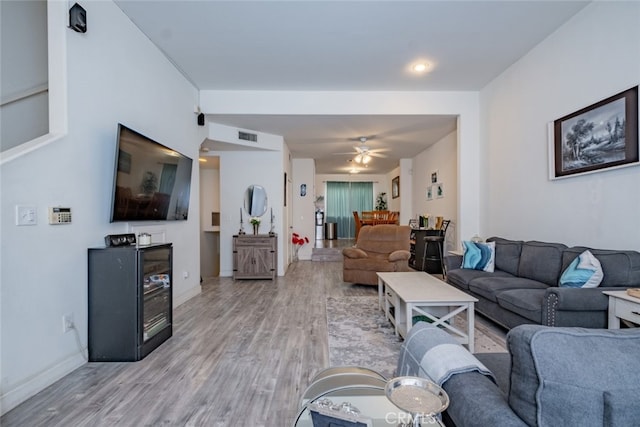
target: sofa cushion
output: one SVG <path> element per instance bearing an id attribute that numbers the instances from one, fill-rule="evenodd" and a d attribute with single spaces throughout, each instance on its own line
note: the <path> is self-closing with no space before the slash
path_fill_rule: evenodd
<path id="1" fill-rule="evenodd" d="M 599 260 L 593 256 L 589 250 L 584 250 L 579 256 L 575 258 L 563 272 L 558 283 L 560 287 L 588 288 L 595 288 L 600 284 L 603 278 L 603 271 Z"/>
<path id="2" fill-rule="evenodd" d="M 388 256 L 379 254 L 373 254 L 371 252 L 367 258 L 351 258 L 345 257 L 343 261 L 343 270 L 364 270 L 376 272 L 392 272 L 396 271 L 396 267 L 395 263 L 388 260 Z"/>
<path id="3" fill-rule="evenodd" d="M 515 289 L 502 292 L 497 295 L 497 301 L 500 307 L 515 313 L 538 324 L 542 324 L 542 311 L 543 301 L 546 289 Z"/>
<path id="4" fill-rule="evenodd" d="M 488 277 L 497 278 L 499 277 L 512 278 L 515 277 L 507 272 L 496 270 L 492 273 L 485 272 L 481 270 L 459 269 L 456 269 L 447 271 L 447 282 L 454 285 L 463 290 L 469 290 L 469 283 L 476 278 Z"/>
<path id="5" fill-rule="evenodd" d="M 640 409 L 638 403 L 638 397 L 640 394 L 640 387 L 629 389 L 622 389 L 607 391 L 604 394 L 604 417 L 603 424 L 607 426 L 631 426 L 638 423 L 640 416 Z"/>
<path id="6" fill-rule="evenodd" d="M 497 302 L 497 295 L 504 291 L 514 289 L 545 289 L 549 287 L 542 283 L 528 279 L 515 277 L 480 277 L 470 281 L 469 286 L 469 290 L 493 302 Z"/>
<path id="7" fill-rule="evenodd" d="M 397 250 L 389 254 L 388 259 L 388 260 L 392 262 L 399 261 L 409 260 L 409 259 L 411 255 L 410 251 L 406 250 Z"/>
<path id="8" fill-rule="evenodd" d="M 381 224 L 379 225 L 363 227 L 359 232 L 356 247 L 368 253 L 388 254 L 396 250 L 410 250 L 410 239 L 411 227 L 402 225 Z"/>
<path id="9" fill-rule="evenodd" d="M 500 353 L 495 353 L 474 353 L 474 356 L 490 371 L 491 371 L 497 384 L 501 391 L 505 394 L 505 399 L 508 394 L 509 388 L 510 360 L 510 356 L 508 352 Z"/>
<path id="10" fill-rule="evenodd" d="M 623 391 L 636 393 L 640 379 L 640 329 L 613 330 L 557 327 L 548 327 L 537 325 L 520 325 L 510 331 L 507 337 L 508 348 L 511 355 L 512 367 L 508 400 L 511 407 L 527 424 L 545 426 L 568 425 L 594 425 L 613 425 L 604 422 L 605 416 L 612 420 L 640 419 L 640 405 L 615 405 L 624 395 Z"/>
<path id="11" fill-rule="evenodd" d="M 567 249 L 563 252 L 562 263 L 562 270 L 566 269 L 569 264 L 578 256 L 587 249 L 600 261 L 604 276 L 600 286 L 603 287 L 615 287 L 619 286 L 626 287 L 640 287 L 640 253 L 635 251 L 593 249 L 585 247 L 572 247 Z"/>
<path id="12" fill-rule="evenodd" d="M 347 247 L 342 250 L 343 255 L 349 258 L 355 259 L 362 258 L 367 258 L 368 256 L 366 252 L 361 249 L 354 247 Z"/>
<path id="13" fill-rule="evenodd" d="M 518 276 L 518 269 L 521 252 L 523 241 L 517 241 L 505 239 L 497 237 L 492 237 L 487 239 L 487 242 L 495 242 L 495 268 L 501 270 L 505 271 L 515 276 Z"/>
<path id="14" fill-rule="evenodd" d="M 557 286 L 558 280 L 561 272 L 563 252 L 567 247 L 563 244 L 532 241 L 523 243 L 518 270 L 518 276 L 542 282 L 550 286 Z"/>
<path id="15" fill-rule="evenodd" d="M 495 243 L 493 242 L 486 243 L 467 241 L 462 241 L 463 253 L 463 258 L 461 268 L 466 269 L 482 270 L 488 272 L 493 272 L 495 265 Z"/>

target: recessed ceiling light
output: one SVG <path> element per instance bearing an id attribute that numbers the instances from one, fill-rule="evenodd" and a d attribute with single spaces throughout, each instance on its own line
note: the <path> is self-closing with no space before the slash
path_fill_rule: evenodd
<path id="1" fill-rule="evenodd" d="M 418 63 L 413 66 L 413 71 L 420 73 L 427 71 L 429 68 L 429 64 L 427 63 Z"/>

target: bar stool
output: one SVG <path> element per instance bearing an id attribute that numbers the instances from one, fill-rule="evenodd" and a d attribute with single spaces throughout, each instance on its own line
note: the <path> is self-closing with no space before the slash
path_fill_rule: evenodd
<path id="1" fill-rule="evenodd" d="M 425 267 L 426 261 L 432 261 L 440 263 L 443 278 L 446 279 L 446 273 L 443 254 L 443 247 L 447 229 L 450 223 L 450 220 L 444 220 L 441 227 L 436 235 L 428 235 L 424 236 L 424 248 L 422 262 L 422 271 L 425 271 Z M 427 257 L 428 248 L 432 245 L 436 245 L 436 255 Z"/>

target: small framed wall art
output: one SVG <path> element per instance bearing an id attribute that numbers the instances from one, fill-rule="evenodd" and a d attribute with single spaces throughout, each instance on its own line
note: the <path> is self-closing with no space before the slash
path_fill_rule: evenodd
<path id="1" fill-rule="evenodd" d="M 396 198 L 399 197 L 399 191 L 400 193 L 399 186 L 399 176 L 398 176 L 392 179 L 392 198 Z"/>

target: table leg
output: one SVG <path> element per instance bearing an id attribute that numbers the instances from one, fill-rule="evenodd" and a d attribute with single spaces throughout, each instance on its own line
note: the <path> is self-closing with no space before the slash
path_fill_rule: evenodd
<path id="1" fill-rule="evenodd" d="M 412 321 L 413 315 L 413 310 L 414 306 L 412 303 L 408 303 L 407 302 L 405 312 L 406 310 L 406 326 L 405 339 L 407 335 L 408 336 L 409 332 L 413 325 L 413 319 Z"/>
<path id="2" fill-rule="evenodd" d="M 413 313 L 424 315 L 432 320 L 432 326 L 439 327 L 455 336 L 463 345 L 467 345 L 470 352 L 474 353 L 474 302 L 468 303 L 460 303 L 456 305 L 446 306 L 439 306 L 422 303 L 418 303 L 414 305 L 407 305 L 413 315 Z M 456 315 L 465 313 L 466 311 L 467 317 L 466 332 L 461 329 L 465 327 L 457 328 L 454 321 Z M 449 311 L 444 314 L 439 313 L 436 308 L 448 308 Z M 413 316 L 407 315 L 407 318 L 409 319 Z"/>
<path id="3" fill-rule="evenodd" d="M 620 318 L 616 316 L 616 298 L 609 296 L 608 317 L 608 329 L 620 329 Z"/>
<path id="4" fill-rule="evenodd" d="M 475 322 L 474 315 L 474 304 L 475 303 L 471 302 L 467 304 L 467 328 L 468 344 L 468 348 L 471 353 L 474 353 L 474 320 Z"/>
<path id="5" fill-rule="evenodd" d="M 384 287 L 384 283 L 382 279 L 383 278 L 378 277 L 378 289 L 379 305 L 379 309 L 382 310 L 383 310 L 383 303 Z"/>

